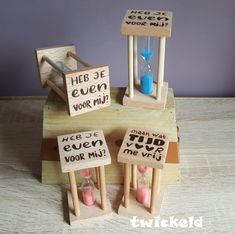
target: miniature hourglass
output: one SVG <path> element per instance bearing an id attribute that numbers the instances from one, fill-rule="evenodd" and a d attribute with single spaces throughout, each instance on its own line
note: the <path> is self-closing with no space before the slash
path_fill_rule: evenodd
<path id="1" fill-rule="evenodd" d="M 163 196 L 160 189 L 161 177 L 161 172 L 164 166 L 168 149 L 169 141 L 167 135 L 163 133 L 153 132 L 147 129 L 129 128 L 127 130 L 117 157 L 117 161 L 124 164 L 124 193 L 123 198 L 118 210 L 118 214 L 123 216 L 130 217 L 136 216 L 140 218 L 151 218 L 159 215 Z M 152 173 L 151 183 L 151 187 L 149 188 L 147 176 L 146 174 L 149 167 L 151 169 Z M 137 176 L 135 174 L 137 168 L 141 175 L 137 181 Z M 131 184 L 131 177 L 132 179 L 132 187 Z"/>
<path id="2" fill-rule="evenodd" d="M 95 186 L 92 180 L 91 175 L 92 177 L 92 173 L 91 169 L 84 169 L 80 171 L 81 178 L 82 176 L 84 180 L 81 185 L 82 195 L 83 201 L 85 205 L 89 206 L 94 205 L 95 201 L 95 199 L 94 190 Z"/>
<path id="3" fill-rule="evenodd" d="M 63 173 L 68 173 L 70 188 L 67 189 L 67 194 L 69 217 L 70 225 L 76 224 L 83 220 L 86 220 L 92 218 L 92 221 L 101 216 L 105 217 L 111 215 L 112 211 L 110 202 L 107 198 L 106 194 L 105 173 L 105 165 L 111 164 L 111 158 L 104 135 L 102 130 L 95 130 L 93 131 L 82 132 L 59 136 L 57 138 L 60 158 L 61 168 Z M 76 176 L 75 171 L 80 171 L 80 176 L 84 179 L 79 189 L 77 187 Z M 94 186 L 92 178 L 92 168 L 95 170 L 97 186 Z M 95 157 L 99 151 L 99 158 Z"/>
<path id="4" fill-rule="evenodd" d="M 146 166 L 142 166 L 140 165 L 136 167 L 141 175 L 138 179 L 137 181 L 137 185 L 136 198 L 139 203 L 145 204 L 147 202 L 149 195 L 149 189 L 148 180 L 146 176 L 147 170 L 148 172 L 148 167 Z"/>
<path id="5" fill-rule="evenodd" d="M 56 93 L 66 102 L 69 115 L 74 116 L 106 107 L 110 105 L 110 93 L 109 70 L 109 66 L 103 65 L 93 66 L 86 62 L 76 55 L 76 49 L 74 45 L 65 45 L 63 46 L 59 46 L 48 48 L 36 49 L 35 51 L 41 85 L 44 88 L 49 87 Z M 90 86 L 103 87 L 100 89 L 90 91 Z M 86 93 L 86 97 L 80 94 L 82 93 Z M 88 90 L 87 92 L 83 90 Z"/>
<path id="6" fill-rule="evenodd" d="M 171 36 L 172 12 L 166 11 L 132 10 L 128 10 L 125 15 L 121 26 L 121 34 L 128 37 L 128 87 L 123 98 L 123 105 L 137 107 L 141 107 L 164 110 L 166 105 L 168 90 L 168 83 L 164 81 L 165 48 L 166 38 Z M 153 37 L 159 37 L 158 55 L 157 64 L 151 66 L 150 62 L 154 54 L 150 47 L 146 49 L 141 47 L 138 51 L 139 45 L 138 40 L 139 36 L 146 37 L 148 41 Z M 140 83 L 139 85 L 138 66 L 138 53 L 141 49 L 142 60 L 144 60 L 144 67 L 139 69 L 141 73 L 140 78 Z M 157 68 L 157 76 L 154 80 L 153 71 L 153 66 Z"/>

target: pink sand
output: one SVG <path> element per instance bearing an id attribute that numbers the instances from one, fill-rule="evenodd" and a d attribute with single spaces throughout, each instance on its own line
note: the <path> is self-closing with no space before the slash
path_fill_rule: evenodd
<path id="1" fill-rule="evenodd" d="M 83 200 L 84 204 L 88 206 L 90 206 L 94 204 L 95 202 L 95 200 L 94 195 L 92 190 L 85 190 L 82 192 Z"/>
<path id="2" fill-rule="evenodd" d="M 138 165 L 137 167 L 138 171 L 142 174 L 145 174 L 147 172 L 148 168 L 147 166 Z"/>
<path id="3" fill-rule="evenodd" d="M 91 177 L 92 173 L 91 169 L 83 169 L 80 171 L 80 175 L 84 178 L 88 178 L 87 179 Z"/>
<path id="4" fill-rule="evenodd" d="M 148 188 L 144 186 L 140 187 L 138 187 L 137 190 L 136 198 L 138 202 L 143 204 L 147 202 L 148 196 Z"/>

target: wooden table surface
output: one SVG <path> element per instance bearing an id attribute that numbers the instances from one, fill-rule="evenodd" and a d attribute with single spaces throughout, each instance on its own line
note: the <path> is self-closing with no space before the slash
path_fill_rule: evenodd
<path id="1" fill-rule="evenodd" d="M 66 223 L 67 217 L 64 213 L 64 208 L 66 203 L 64 188 L 58 185 L 45 185 L 40 183 L 40 161 L 39 156 L 42 133 L 42 110 L 45 98 L 0 99 L 0 106 L 0 233 L 97 233 L 202 233 L 235 233 L 235 98 L 176 98 L 177 119 L 180 130 L 180 150 L 182 181 L 181 185 L 164 186 L 165 194 L 160 218 L 168 218 L 172 216 L 179 218 L 187 218 L 191 216 L 203 216 L 203 227 L 190 229 L 176 228 L 133 228 L 128 219 L 121 217 L 116 214 L 122 195 L 123 186 L 107 185 L 108 194 L 113 208 L 113 214 L 111 218 L 94 223 L 81 224 L 78 228 L 72 228 Z"/>

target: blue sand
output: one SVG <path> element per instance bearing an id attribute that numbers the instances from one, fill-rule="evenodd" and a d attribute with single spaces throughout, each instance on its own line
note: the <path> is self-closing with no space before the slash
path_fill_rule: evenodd
<path id="1" fill-rule="evenodd" d="M 153 56 L 153 52 L 151 50 L 143 49 L 141 52 L 141 56 L 147 61 L 151 60 Z"/>
<path id="2" fill-rule="evenodd" d="M 55 61 L 56 65 L 64 71 L 66 72 L 67 71 L 71 71 L 71 69 L 66 66 L 62 61 L 56 61 L 56 63 Z M 58 76 L 62 77 L 61 73 L 56 69 L 53 67 L 52 69 L 52 73 L 53 72 Z"/>
<path id="3" fill-rule="evenodd" d="M 146 75 L 142 75 L 140 79 L 141 83 L 140 84 L 140 91 L 144 94 L 152 94 L 153 90 L 153 76 L 149 74 L 144 74 Z"/>

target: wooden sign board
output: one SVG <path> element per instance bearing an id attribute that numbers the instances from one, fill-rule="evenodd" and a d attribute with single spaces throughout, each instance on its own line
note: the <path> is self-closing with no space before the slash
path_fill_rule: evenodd
<path id="1" fill-rule="evenodd" d="M 96 130 L 94 131 L 90 131 L 70 134 L 66 135 L 58 136 L 57 138 L 62 172 L 68 172 L 82 169 L 91 168 L 111 164 L 111 159 L 104 135 L 102 130 Z"/>
<path id="2" fill-rule="evenodd" d="M 109 66 L 99 66 L 97 67 L 91 67 L 82 69 L 78 71 L 70 72 L 66 72 L 65 78 L 66 90 L 70 116 L 73 116 L 88 112 L 109 106 L 110 104 L 110 93 L 109 70 Z"/>
<path id="3" fill-rule="evenodd" d="M 128 10 L 123 20 L 121 27 L 121 33 L 124 35 L 148 36 L 169 37 L 171 36 L 172 16 L 172 12 L 167 11 L 163 11 L 141 10 Z"/>
<path id="4" fill-rule="evenodd" d="M 140 165 L 145 165 L 153 168 L 157 168 L 162 169 L 165 162 L 166 157 L 169 143 L 168 138 L 165 134 L 153 132 L 147 130 L 135 129 L 132 128 L 127 130 L 122 144 L 118 154 L 118 162 L 135 164 Z"/>

